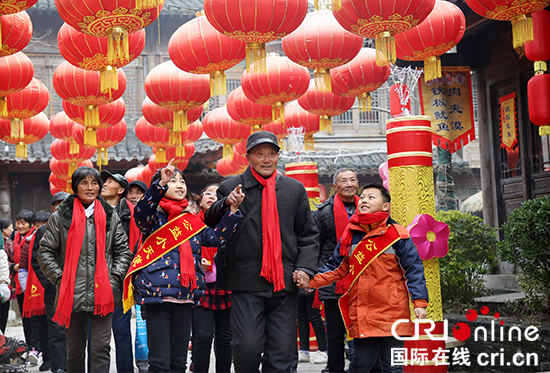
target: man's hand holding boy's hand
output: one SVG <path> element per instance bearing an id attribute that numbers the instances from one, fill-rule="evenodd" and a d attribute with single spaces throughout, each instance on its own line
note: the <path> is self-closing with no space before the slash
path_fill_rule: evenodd
<path id="1" fill-rule="evenodd" d="M 297 270 L 293 272 L 293 280 L 300 289 L 305 289 L 309 288 L 309 283 L 310 279 L 308 274 L 300 270 Z"/>
<path id="2" fill-rule="evenodd" d="M 414 312 L 417 319 L 425 319 L 427 315 L 427 313 L 426 308 L 414 308 Z"/>

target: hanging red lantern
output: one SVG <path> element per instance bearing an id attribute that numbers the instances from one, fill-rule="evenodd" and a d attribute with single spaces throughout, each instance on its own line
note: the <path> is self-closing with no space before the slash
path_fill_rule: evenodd
<path id="1" fill-rule="evenodd" d="M 287 105 L 285 109 L 285 119 L 286 117 L 285 125 L 288 129 L 293 127 L 297 128 L 304 127 L 304 136 L 305 150 L 312 150 L 314 147 L 314 143 L 313 134 L 319 131 L 320 127 L 320 116 L 310 113 L 305 110 L 296 102 L 292 102 Z"/>
<path id="2" fill-rule="evenodd" d="M 219 32 L 210 24 L 205 16 L 202 15 L 187 22 L 177 29 L 171 37 L 168 46 L 168 51 L 171 59 L 177 67 L 186 72 L 197 74 L 210 74 L 210 92 L 211 96 L 226 96 L 226 78 L 225 71 L 236 65 L 246 57 L 245 48 L 245 44 L 238 40 L 224 35 Z"/>
<path id="3" fill-rule="evenodd" d="M 332 117 L 340 115 L 351 109 L 355 101 L 355 97 L 348 97 L 340 96 L 330 92 L 319 91 L 315 89 L 316 84 L 314 80 L 311 80 L 310 85 L 307 92 L 298 99 L 298 103 L 302 108 L 311 113 L 320 116 L 320 131 L 324 131 L 328 133 L 332 133 Z"/>
<path id="4" fill-rule="evenodd" d="M 310 76 L 308 69 L 293 62 L 288 57 L 272 56 L 266 58 L 266 73 L 250 72 L 252 73 L 243 72 L 241 79 L 242 88 L 245 95 L 254 102 L 261 105 L 272 105 L 272 122 L 280 119 L 284 122 L 284 104 L 296 99 L 306 92 L 308 88 Z"/>
<path id="5" fill-rule="evenodd" d="M 205 0 L 204 5 L 204 10 L 209 22 L 216 30 L 225 35 L 247 44 L 246 45 L 247 71 L 251 72 L 251 67 L 258 72 L 265 72 L 266 64 L 265 43 L 281 38 L 295 30 L 302 22 L 307 14 L 308 6 L 308 0 Z M 258 61 L 255 67 L 251 66 Z"/>
<path id="6" fill-rule="evenodd" d="M 97 144 L 95 133 L 96 129 L 101 128 L 101 124 L 98 106 L 107 104 L 120 98 L 124 92 L 126 87 L 126 77 L 122 69 L 117 74 L 119 88 L 108 93 L 102 93 L 101 88 L 101 83 L 100 72 L 81 69 L 71 65 L 67 62 L 63 62 L 56 69 L 53 75 L 53 86 L 58 95 L 64 100 L 70 103 L 84 108 L 84 124 L 87 129 L 86 142 L 87 146 L 96 148 Z M 74 120 L 78 122 L 69 112 L 68 108 L 64 108 L 67 114 Z"/>
<path id="7" fill-rule="evenodd" d="M 69 172 L 70 168 L 70 163 L 60 161 L 55 158 L 51 158 L 49 165 L 50 169 L 55 176 L 61 180 L 66 181 L 70 181 L 73 174 Z M 83 161 L 76 164 L 76 168 L 84 166 L 93 167 L 92 161 L 88 159 Z M 50 182 L 54 183 L 55 182 L 50 179 Z"/>
<path id="8" fill-rule="evenodd" d="M 317 12 L 309 13 L 302 24 L 292 33 L 282 39 L 282 47 L 285 55 L 293 61 L 314 71 L 316 89 L 324 91 L 331 91 L 330 69 L 346 64 L 354 58 L 361 49 L 363 42 L 363 38 L 345 30 L 336 20 L 331 10 L 324 10 Z"/>
<path id="9" fill-rule="evenodd" d="M 376 43 L 376 50 L 381 52 L 386 59 L 382 59 L 377 56 L 377 65 L 381 66 L 388 63 L 395 63 L 396 59 L 395 41 L 394 35 L 404 32 L 418 25 L 427 17 L 434 7 L 436 0 L 342 0 L 342 6 L 340 10 L 334 10 L 333 12 L 336 19 L 345 29 L 365 38 L 374 38 Z"/>
<path id="10" fill-rule="evenodd" d="M 148 163 L 148 167 L 155 171 L 155 172 L 160 169 L 164 167 L 172 160 L 174 165 L 183 163 L 189 160 L 194 154 L 195 150 L 195 146 L 192 142 L 184 145 L 185 149 L 184 157 L 176 154 L 176 148 L 170 148 L 166 149 L 166 162 L 157 162 L 156 151 L 155 147 L 153 150 L 154 154 L 150 156 Z"/>
<path id="11" fill-rule="evenodd" d="M 233 152 L 233 144 L 248 138 L 251 133 L 251 127 L 243 125 L 232 119 L 229 115 L 226 107 L 221 107 L 211 111 L 204 117 L 202 122 L 203 130 L 210 139 L 224 144 L 223 152 L 223 156 L 230 156 Z"/>
<path id="12" fill-rule="evenodd" d="M 124 117 L 125 113 L 125 103 L 122 97 L 121 98 L 103 105 L 97 106 L 99 121 L 99 126 L 96 128 L 104 128 L 118 124 Z M 61 102 L 67 116 L 79 125 L 85 126 L 86 113 L 86 109 L 85 107 L 73 104 L 65 100 Z"/>
<path id="13" fill-rule="evenodd" d="M 216 170 L 220 175 L 224 177 L 228 176 L 233 175 L 236 173 L 237 169 L 236 165 L 235 165 L 231 162 L 231 158 L 229 155 L 220 159 L 216 164 Z"/>
<path id="14" fill-rule="evenodd" d="M 10 120 L 0 120 L 0 139 L 6 142 L 16 145 L 16 158 L 27 158 L 27 145 L 37 142 L 46 136 L 48 132 L 48 123 L 49 121 L 47 117 L 44 113 L 40 113 L 35 116 L 30 118 L 24 119 L 21 124 L 24 129 L 25 137 L 20 137 L 18 136 L 14 137 L 12 136 Z"/>
<path id="15" fill-rule="evenodd" d="M 126 172 L 124 175 L 124 176 L 128 181 L 130 183 L 136 180 L 139 173 L 141 173 L 143 166 L 139 167 L 138 165 L 138 167 L 134 167 L 126 171 Z"/>
<path id="16" fill-rule="evenodd" d="M 38 0 L 27 0 L 23 1 L 5 0 L 0 0 L 0 15 L 5 15 L 17 13 L 21 12 L 31 7 L 36 4 Z"/>
<path id="17" fill-rule="evenodd" d="M 157 18 L 165 1 L 159 0 L 157 5 L 152 5 L 157 1 L 135 0 L 89 0 L 85 1 L 63 0 L 55 0 L 55 4 L 62 19 L 68 24 L 81 32 L 99 37 L 108 38 L 108 58 L 109 64 L 126 63 L 130 59 L 128 34 L 134 33 L 148 26 Z M 143 7 L 138 7 L 139 2 Z"/>
<path id="18" fill-rule="evenodd" d="M 229 115 L 236 121 L 244 125 L 250 126 L 257 130 L 261 129 L 264 124 L 269 124 L 272 120 L 272 109 L 270 105 L 261 105 L 254 102 L 247 97 L 244 93 L 241 86 L 239 86 L 228 95 L 226 104 Z"/>
<path id="19" fill-rule="evenodd" d="M 191 74 L 177 68 L 170 60 L 155 67 L 150 71 L 145 80 L 145 91 L 148 97 L 156 104 L 175 113 L 173 131 L 178 132 L 187 130 L 187 111 L 191 110 L 203 105 L 210 98 L 209 75 L 203 75 Z"/>
<path id="20" fill-rule="evenodd" d="M 547 71 L 547 65 L 546 61 L 550 59 L 550 11 L 542 10 L 532 14 L 534 36 L 534 40 L 530 42 L 526 42 L 524 46 L 525 51 L 525 55 L 529 60 L 534 61 L 534 68 L 535 72 L 542 71 L 543 72 Z"/>
<path id="21" fill-rule="evenodd" d="M 66 112 L 61 112 L 56 114 L 50 119 L 50 123 L 49 130 L 53 137 L 71 142 L 71 147 L 70 151 L 72 155 L 78 153 L 78 149 L 79 145 L 74 139 L 72 133 L 73 127 L 78 125 L 77 123 L 67 116 Z"/>
<path id="22" fill-rule="evenodd" d="M 125 121 L 123 118 L 118 124 L 103 128 L 97 129 L 97 165 L 100 167 L 108 164 L 108 148 L 120 143 L 126 135 L 127 131 L 127 126 Z M 79 125 L 73 127 L 72 133 L 75 140 L 80 146 L 85 146 L 84 139 L 85 128 Z"/>
<path id="23" fill-rule="evenodd" d="M 142 181 L 146 183 L 148 185 L 150 185 L 153 175 L 154 177 L 155 172 L 148 167 L 146 166 L 147 167 L 143 167 L 140 173 L 138 174 L 137 179 Z"/>
<path id="24" fill-rule="evenodd" d="M 8 56 L 0 58 L 0 75 L 3 79 L 0 79 L 0 118 L 8 115 L 5 95 L 6 96 L 19 91 L 25 88 L 32 80 L 34 73 L 34 68 L 30 59 L 23 52 L 19 52 Z"/>
<path id="25" fill-rule="evenodd" d="M 234 173 L 236 174 L 240 174 L 245 171 L 249 164 L 248 160 L 245 155 L 240 154 L 240 153 L 235 150 L 233 154 L 233 158 L 229 161 L 232 162 L 234 168 L 236 169 Z"/>
<path id="26" fill-rule="evenodd" d="M 121 68 L 137 58 L 143 50 L 145 45 L 145 30 L 140 30 L 134 33 L 128 35 L 129 49 L 129 56 L 128 60 L 118 60 L 113 63 L 108 62 L 108 42 L 107 38 L 102 38 L 83 33 L 65 23 L 64 23 L 58 31 L 57 40 L 60 54 L 70 63 L 74 66 L 87 70 L 100 72 L 101 93 L 108 93 L 112 90 L 118 90 L 117 68 Z"/>
<path id="27" fill-rule="evenodd" d="M 49 93 L 45 85 L 34 77 L 29 84 L 23 89 L 10 95 L 6 96 L 6 103 L 8 115 L 2 117 L 6 119 L 10 119 L 11 125 L 11 132 L 10 137 L 14 139 L 21 139 L 22 142 L 25 136 L 23 120 L 36 116 L 46 108 L 49 102 Z M 24 151 L 22 147 L 19 147 L 20 151 Z M 21 153 L 18 154 L 22 157 Z"/>
<path id="28" fill-rule="evenodd" d="M 194 153 L 195 146 L 194 143 L 195 141 L 199 140 L 203 133 L 202 123 L 198 120 L 188 126 L 188 130 L 184 132 L 181 132 L 181 139 L 179 142 L 180 144 L 175 147 L 175 157 L 180 158 L 187 159 L 191 158 Z M 188 154 L 191 149 L 188 145 L 192 145 L 192 151 L 188 157 Z"/>
<path id="29" fill-rule="evenodd" d="M 442 1 L 438 0 L 429 16 L 417 26 L 409 30 L 395 36 L 397 57 L 407 61 L 424 61 L 425 72 L 424 75 L 425 81 L 429 81 L 441 77 L 441 62 L 439 56 L 445 53 L 459 43 L 463 36 L 466 28 L 466 21 L 463 13 L 459 7 L 447 1 Z"/>
<path id="30" fill-rule="evenodd" d="M 247 154 L 246 147 L 246 141 L 240 141 L 234 145 L 234 152 L 235 152 L 242 155 L 246 155 Z"/>
<path id="31" fill-rule="evenodd" d="M 75 154 L 71 154 L 71 143 L 65 140 L 55 139 L 50 146 L 50 152 L 52 157 L 62 162 L 69 163 L 69 167 L 68 174 L 70 178 L 74 172 L 78 167 L 78 163 L 83 162 L 90 159 L 95 153 L 95 149 L 89 148 L 82 146 L 79 147 L 79 151 Z"/>
<path id="32" fill-rule="evenodd" d="M 374 91 L 384 84 L 389 77 L 390 73 L 390 68 L 385 64 L 378 66 L 376 62 L 377 56 L 382 59 L 386 58 L 374 49 L 370 48 L 363 48 L 352 61 L 345 65 L 335 68 L 331 70 L 332 92 L 345 97 L 357 97 L 358 99 L 360 112 L 370 111 L 371 105 L 371 99 L 370 92 Z"/>
<path id="33" fill-rule="evenodd" d="M 169 145 L 169 131 L 166 129 L 157 127 L 150 124 L 144 117 L 140 117 L 135 125 L 135 131 L 136 135 L 140 141 L 147 145 L 157 149 L 157 155 L 159 162 L 166 162 L 166 148 L 173 147 L 172 145 Z"/>
<path id="34" fill-rule="evenodd" d="M 57 176 L 52 172 L 51 172 L 49 177 L 50 187 L 51 192 L 52 190 L 52 186 L 55 190 L 55 192 L 52 192 L 52 195 L 60 191 L 64 191 L 69 192 L 70 188 L 71 190 L 70 184 L 67 180 L 63 180 Z"/>
<path id="35" fill-rule="evenodd" d="M 483 17 L 498 21 L 509 21 L 512 23 L 513 45 L 516 48 L 523 46 L 525 42 L 532 41 L 534 37 L 533 32 L 533 23 L 530 14 L 542 10 L 550 4 L 550 0 L 530 0 L 526 1 L 508 0 L 466 0 L 466 2 L 473 11 Z"/>
<path id="36" fill-rule="evenodd" d="M 0 14 L 0 57 L 4 57 L 22 51 L 28 44 L 32 37 L 33 29 L 31 20 L 27 12 L 22 11 L 18 13 L 3 15 Z"/>
<path id="37" fill-rule="evenodd" d="M 50 183 L 50 192 L 52 196 L 59 192 L 64 191 L 66 190 L 63 190 L 55 186 L 54 184 Z"/>
<path id="38" fill-rule="evenodd" d="M 550 105 L 547 104 L 550 100 L 550 74 L 540 73 L 532 77 L 529 81 L 527 86 L 528 102 L 529 115 L 530 119 L 535 125 L 539 126 L 539 135 L 542 136 L 550 135 Z"/>
<path id="39" fill-rule="evenodd" d="M 263 130 L 268 131 L 274 133 L 277 137 L 279 141 L 279 145 L 282 149 L 282 142 L 281 140 L 285 138 L 288 134 L 286 123 L 279 120 L 280 121 L 273 122 L 268 124 L 263 127 Z"/>

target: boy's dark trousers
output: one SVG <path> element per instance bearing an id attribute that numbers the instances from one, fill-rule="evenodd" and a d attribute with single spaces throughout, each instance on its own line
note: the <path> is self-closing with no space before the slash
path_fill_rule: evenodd
<path id="1" fill-rule="evenodd" d="M 67 365 L 66 360 L 67 360 L 66 337 L 66 328 L 61 326 L 52 320 L 55 313 L 55 287 L 51 286 L 46 289 L 44 297 L 48 330 L 49 346 L 51 369 L 52 373 L 58 370 L 67 370 Z"/>

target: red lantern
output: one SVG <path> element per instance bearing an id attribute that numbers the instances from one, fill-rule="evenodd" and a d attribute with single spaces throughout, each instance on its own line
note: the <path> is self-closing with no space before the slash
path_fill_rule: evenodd
<path id="1" fill-rule="evenodd" d="M 301 108 L 298 102 L 292 102 L 285 107 L 285 115 L 286 119 L 285 124 L 288 129 L 293 127 L 297 128 L 304 127 L 304 134 L 305 150 L 312 150 L 314 146 L 313 134 L 319 131 L 320 127 L 320 116 L 312 114 Z"/>
<path id="2" fill-rule="evenodd" d="M 203 75 L 191 74 L 178 69 L 170 60 L 155 67 L 150 71 L 145 80 L 145 90 L 148 97 L 156 104 L 164 108 L 175 112 L 173 131 L 178 132 L 187 130 L 187 111 L 194 109 L 204 104 L 210 98 L 209 75 Z"/>
<path id="3" fill-rule="evenodd" d="M 19 52 L 8 56 L 0 58 L 0 75 L 3 79 L 0 79 L 0 117 L 4 117 L 8 115 L 5 95 L 6 96 L 19 91 L 25 88 L 32 80 L 34 73 L 34 68 L 30 59 L 23 52 Z"/>
<path id="4" fill-rule="evenodd" d="M 525 42 L 532 41 L 534 37 L 533 32 L 533 24 L 530 14 L 542 10 L 550 4 L 550 0 L 530 0 L 526 1 L 508 0 L 465 0 L 469 7 L 476 13 L 482 16 L 493 20 L 502 21 L 509 21 L 512 23 L 513 45 L 516 48 L 523 46 Z"/>
<path id="5" fill-rule="evenodd" d="M 248 138 L 251 133 L 251 127 L 240 124 L 231 118 L 228 113 L 226 107 L 222 107 L 210 111 L 203 119 L 202 125 L 204 131 L 210 139 L 224 144 L 223 152 L 223 156 L 227 156 L 233 154 L 233 144 L 234 144 Z"/>
<path id="6" fill-rule="evenodd" d="M 79 151 L 75 154 L 71 154 L 71 142 L 64 140 L 56 139 L 51 143 L 50 148 L 50 152 L 52 157 L 62 162 L 69 163 L 69 167 L 68 174 L 70 178 L 74 172 L 78 167 L 78 162 L 83 162 L 90 159 L 95 153 L 95 149 L 89 148 L 82 146 L 79 147 Z"/>
<path id="7" fill-rule="evenodd" d="M 241 86 L 232 91 L 227 98 L 227 102 L 226 104 L 228 112 L 232 119 L 244 125 L 250 126 L 257 130 L 262 128 L 262 125 L 270 123 L 272 120 L 272 109 L 270 105 L 263 105 L 257 104 L 248 98 L 244 93 Z"/>
<path id="8" fill-rule="evenodd" d="M 347 97 L 357 97 L 359 102 L 359 111 L 363 112 L 370 110 L 371 104 L 370 92 L 374 91 L 380 87 L 389 77 L 390 73 L 390 68 L 385 64 L 378 66 L 376 62 L 377 57 L 384 59 L 382 54 L 371 48 L 363 48 L 353 60 L 347 64 L 331 70 L 332 91 L 336 94 Z"/>
<path id="9" fill-rule="evenodd" d="M 276 40 L 294 31 L 302 22 L 307 14 L 308 0 L 205 0 L 204 5 L 204 10 L 207 18 L 214 28 L 225 35 L 240 41 L 246 43 L 247 71 L 250 71 L 252 64 L 258 62 L 255 66 L 256 72 L 266 72 L 265 43 Z"/>
<path id="10" fill-rule="evenodd" d="M 33 31 L 32 22 L 27 12 L 23 11 L 18 13 L 5 15 L 0 15 L 0 57 L 4 57 L 18 52 L 22 50 L 27 46 L 31 39 Z"/>
<path id="11" fill-rule="evenodd" d="M 144 167 L 138 175 L 137 179 L 143 181 L 148 185 L 151 183 L 153 177 L 155 172 L 148 167 Z"/>
<path id="12" fill-rule="evenodd" d="M 231 157 L 229 156 L 225 156 L 216 163 L 216 170 L 220 175 L 224 177 L 235 174 L 237 170 L 237 168 L 231 161 Z"/>
<path id="13" fill-rule="evenodd" d="M 52 186 L 55 190 L 55 192 L 52 192 L 52 195 L 60 191 L 63 191 L 70 192 L 71 186 L 70 188 L 70 183 L 66 180 L 61 179 L 52 172 L 51 172 L 49 177 L 50 187 L 51 192 L 52 190 Z M 52 160 L 54 159 L 53 157 Z"/>
<path id="14" fill-rule="evenodd" d="M 203 133 L 203 127 L 201 121 L 198 120 L 189 125 L 188 131 L 184 133 L 185 135 L 185 139 L 184 143 L 193 143 L 200 139 Z"/>
<path id="15" fill-rule="evenodd" d="M 127 170 L 124 176 L 128 181 L 130 183 L 133 181 L 137 180 L 137 177 L 140 172 L 141 174 L 141 171 L 143 167 L 134 167 L 128 170 Z"/>
<path id="16" fill-rule="evenodd" d="M 130 59 L 128 34 L 134 33 L 148 26 L 157 18 L 165 1 L 159 0 L 158 5 L 153 2 L 142 0 L 141 7 L 137 6 L 140 1 L 132 0 L 88 0 L 84 1 L 66 0 L 54 0 L 59 14 L 65 22 L 79 31 L 91 35 L 108 38 L 108 58 L 109 64 L 124 63 Z"/>
<path id="17" fill-rule="evenodd" d="M 263 130 L 268 131 L 274 133 L 277 137 L 279 141 L 280 148 L 282 144 L 280 140 L 284 139 L 288 134 L 287 129 L 285 122 L 283 122 L 279 120 L 280 121 L 273 122 L 268 124 L 263 127 Z"/>
<path id="18" fill-rule="evenodd" d="M 34 77 L 29 84 L 23 89 L 10 95 L 6 96 L 6 103 L 8 115 L 3 117 L 6 119 L 10 119 L 11 125 L 11 133 L 10 137 L 14 139 L 21 139 L 25 138 L 24 125 L 22 124 L 22 120 L 36 116 L 46 108 L 49 102 L 49 93 L 45 85 Z"/>
<path id="19" fill-rule="evenodd" d="M 234 152 L 242 155 L 246 155 L 247 154 L 246 147 L 246 141 L 242 141 L 237 143 L 234 145 Z"/>
<path id="20" fill-rule="evenodd" d="M 138 57 L 141 53 L 145 45 L 145 30 L 141 30 L 128 35 L 129 49 L 129 56 L 128 60 L 118 60 L 113 63 L 109 63 L 108 58 L 108 39 L 102 38 L 83 33 L 65 23 L 59 29 L 57 38 L 59 51 L 64 58 L 74 66 L 87 70 L 101 72 L 101 93 L 108 93 L 112 90 L 118 90 L 117 69 L 126 65 Z"/>
<path id="21" fill-rule="evenodd" d="M 441 63 L 439 56 L 443 54 L 458 44 L 464 34 L 466 26 L 466 21 L 463 13 L 459 7 L 447 1 L 436 1 L 435 7 L 426 19 L 416 27 L 395 36 L 397 57 L 404 60 L 411 61 L 424 61 L 425 69 L 425 81 L 429 81 L 441 77 Z"/>
<path id="22" fill-rule="evenodd" d="M 542 10 L 532 14 L 533 24 L 534 40 L 530 42 L 526 42 L 524 46 L 526 57 L 530 60 L 535 62 L 534 66 L 535 72 L 543 71 L 547 71 L 547 65 L 546 61 L 550 59 L 550 11 Z"/>
<path id="23" fill-rule="evenodd" d="M 320 116 L 320 130 L 328 133 L 332 133 L 332 121 L 331 117 L 340 115 L 351 109 L 355 101 L 355 97 L 348 97 L 340 96 L 330 92 L 321 91 L 315 90 L 315 81 L 311 80 L 308 91 L 298 99 L 298 103 L 302 108 L 311 113 Z"/>
<path id="24" fill-rule="evenodd" d="M 10 121 L 8 120 L 0 120 L 0 139 L 6 142 L 16 145 L 16 158 L 27 158 L 27 145 L 38 141 L 45 137 L 48 132 L 48 124 L 49 120 L 45 114 L 40 113 L 35 116 L 22 121 L 22 126 L 24 129 L 25 136 L 21 138 L 20 136 L 13 137 L 12 135 Z"/>
<path id="25" fill-rule="evenodd" d="M 33 6 L 38 0 L 15 1 L 13 0 L 0 0 L 0 15 L 5 15 L 17 13 L 21 12 Z"/>
<path id="26" fill-rule="evenodd" d="M 55 158 L 51 158 L 49 165 L 50 169 L 55 176 L 61 180 L 67 181 L 71 180 L 72 173 L 70 173 L 70 163 L 60 161 Z M 76 164 L 76 168 L 84 166 L 93 167 L 93 163 L 89 160 L 85 160 Z M 55 182 L 50 179 L 50 183 L 51 182 L 55 184 Z"/>
<path id="27" fill-rule="evenodd" d="M 148 163 L 148 167 L 155 171 L 155 172 L 160 169 L 164 167 L 172 160 L 174 165 L 179 164 L 186 162 L 194 155 L 195 149 L 195 145 L 191 143 L 184 145 L 185 151 L 183 156 L 178 155 L 176 152 L 176 148 L 170 148 L 166 149 L 166 162 L 157 162 L 156 153 L 156 149 L 153 149 L 154 154 L 150 156 Z"/>
<path id="28" fill-rule="evenodd" d="M 245 50 L 245 45 L 240 41 L 224 35 L 219 32 L 210 24 L 205 16 L 202 15 L 187 22 L 175 31 L 168 44 L 168 51 L 171 59 L 177 67 L 187 72 L 197 74 L 210 74 L 210 94 L 213 96 L 226 96 L 226 76 L 224 71 L 236 65 L 246 57 Z"/>
<path id="29" fill-rule="evenodd" d="M 103 105 L 97 106 L 99 121 L 99 126 L 96 128 L 104 128 L 118 124 L 124 117 L 125 113 L 125 103 L 122 97 L 121 98 Z M 86 108 L 82 106 L 76 105 L 64 100 L 63 99 L 62 105 L 68 117 L 78 124 L 84 126 L 85 126 L 86 112 Z"/>
<path id="30" fill-rule="evenodd" d="M 529 81 L 527 86 L 528 102 L 529 115 L 530 119 L 535 125 L 539 126 L 539 135 L 542 136 L 550 135 L 550 105 L 547 104 L 550 100 L 550 74 L 540 73 L 532 77 Z"/>
<path id="31" fill-rule="evenodd" d="M 124 119 L 117 124 L 109 127 L 101 128 L 97 130 L 97 166 L 108 165 L 108 148 L 120 143 L 126 135 L 127 131 L 127 126 Z M 84 139 L 85 128 L 79 125 L 73 127 L 73 136 L 76 142 L 81 146 L 85 146 Z"/>
<path id="32" fill-rule="evenodd" d="M 333 12 L 336 19 L 345 29 L 363 37 L 376 39 L 376 49 L 381 52 L 386 58 L 386 60 L 382 59 L 377 56 L 377 65 L 380 66 L 388 62 L 395 63 L 396 59 L 395 41 L 394 35 L 404 32 L 418 25 L 427 17 L 434 7 L 436 0 L 342 0 L 342 6 L 340 10 L 334 10 Z"/>
<path id="33" fill-rule="evenodd" d="M 61 112 L 54 115 L 50 120 L 50 124 L 49 129 L 51 134 L 56 138 L 72 142 L 71 143 L 71 148 L 70 150 L 71 154 L 77 154 L 79 145 L 75 141 L 73 137 L 73 127 L 77 126 L 78 124 L 68 117 L 65 112 Z"/>
<path id="34" fill-rule="evenodd" d="M 289 102 L 296 99 L 306 92 L 309 85 L 309 71 L 305 68 L 293 62 L 286 57 L 272 56 L 266 58 L 266 73 L 250 72 L 252 73 L 243 72 L 241 79 L 242 88 L 244 93 L 249 99 L 258 104 L 272 106 L 272 122 L 280 118 L 284 122 L 284 103 Z"/>
<path id="35" fill-rule="evenodd" d="M 363 42 L 362 38 L 342 28 L 333 15 L 332 11 L 326 10 L 308 14 L 302 24 L 292 33 L 282 39 L 282 45 L 285 55 L 293 61 L 314 71 L 316 89 L 331 92 L 330 69 L 346 64 L 354 58 L 361 49 Z"/>
<path id="36" fill-rule="evenodd" d="M 57 187 L 53 184 L 50 181 L 50 192 L 52 196 L 61 191 L 66 191 L 64 190 L 63 190 Z"/>
<path id="37" fill-rule="evenodd" d="M 144 117 L 140 117 L 137 122 L 135 126 L 135 131 L 136 135 L 140 141 L 147 145 L 157 149 L 157 155 L 159 162 L 166 162 L 166 148 L 174 146 L 169 145 L 169 131 L 165 129 L 154 126 L 147 122 L 147 121 Z"/>
<path id="38" fill-rule="evenodd" d="M 245 155 L 243 155 L 236 151 L 234 151 L 232 159 L 232 160 L 229 161 L 232 162 L 234 168 L 236 168 L 235 174 L 239 174 L 245 171 L 249 164 L 248 160 Z"/>

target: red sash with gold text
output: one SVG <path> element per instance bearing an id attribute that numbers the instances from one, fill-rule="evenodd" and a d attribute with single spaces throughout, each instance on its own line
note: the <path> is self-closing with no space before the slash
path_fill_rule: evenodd
<path id="1" fill-rule="evenodd" d="M 362 239 L 351 254 L 349 260 L 348 275 L 345 277 L 350 277 L 350 285 L 347 291 L 343 296 L 339 298 L 339 307 L 347 330 L 349 330 L 350 321 L 349 312 L 349 304 L 350 292 L 358 278 L 364 271 L 376 258 L 401 238 L 396 228 L 390 224 L 385 234 L 371 237 L 366 237 Z"/>
<path id="2" fill-rule="evenodd" d="M 167 253 L 190 239 L 201 231 L 206 227 L 198 217 L 190 213 L 185 213 L 169 221 L 151 234 L 143 243 L 132 261 L 124 280 L 124 289 L 123 302 L 124 312 L 128 311 L 134 303 L 133 292 L 132 275 L 136 272 L 146 267 L 160 258 Z"/>

